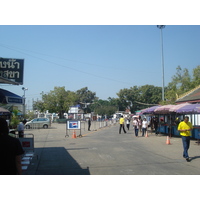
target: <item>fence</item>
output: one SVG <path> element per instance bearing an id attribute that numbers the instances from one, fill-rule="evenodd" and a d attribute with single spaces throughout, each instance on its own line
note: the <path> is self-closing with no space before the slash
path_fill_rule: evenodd
<path id="1" fill-rule="evenodd" d="M 96 130 L 106 127 L 113 126 L 117 124 L 117 120 L 116 119 L 112 119 L 112 120 L 96 121 L 91 121 L 91 125 L 90 130 Z M 88 122 L 86 121 L 81 121 L 81 126 L 83 130 L 87 130 L 88 128 Z"/>

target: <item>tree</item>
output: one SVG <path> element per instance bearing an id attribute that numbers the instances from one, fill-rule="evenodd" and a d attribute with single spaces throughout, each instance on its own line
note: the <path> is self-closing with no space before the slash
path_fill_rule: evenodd
<path id="1" fill-rule="evenodd" d="M 91 103 L 95 100 L 97 99 L 96 94 L 97 93 L 90 91 L 87 87 L 83 87 L 85 88 L 82 88 L 76 91 L 76 93 L 78 97 L 78 101 L 82 102 L 83 103 Z"/>
<path id="2" fill-rule="evenodd" d="M 99 99 L 101 100 L 96 100 L 93 102 L 94 103 L 90 105 L 91 110 L 95 112 L 95 113 L 99 115 L 103 115 L 103 116 L 105 115 L 110 116 L 114 114 L 117 110 L 117 106 L 114 105 L 110 102 L 112 101 L 105 100 Z"/>
<path id="3" fill-rule="evenodd" d="M 122 109 L 125 110 L 128 106 L 131 110 L 131 112 L 136 112 L 134 111 L 140 110 L 147 107 L 150 104 L 158 104 L 161 100 L 161 87 L 156 87 L 152 85 L 144 85 L 144 86 L 137 87 L 139 86 L 134 86 L 129 89 L 125 88 L 126 89 L 121 89 L 117 94 L 119 98 L 120 103 L 122 103 L 119 105 L 123 105 Z"/>
<path id="4" fill-rule="evenodd" d="M 62 118 L 64 117 L 64 113 L 67 112 L 68 112 L 70 106 L 76 104 L 77 100 L 77 95 L 73 92 L 68 90 L 67 92 L 65 89 L 65 87 L 54 87 L 54 90 L 51 91 L 47 94 L 42 93 L 42 101 L 37 102 L 34 106 L 38 108 L 42 111 L 49 110 L 49 112 L 54 113 L 59 113 L 59 117 Z"/>
<path id="5" fill-rule="evenodd" d="M 189 73 L 188 69 L 184 68 L 183 70 L 179 65 L 176 69 L 177 70 L 175 75 L 172 78 L 172 80 L 168 85 L 166 89 L 166 101 L 169 103 L 175 103 L 176 99 L 182 94 L 189 91 L 195 87 L 195 84 L 198 84 L 199 81 L 197 77 L 199 77 L 200 72 L 200 68 L 196 68 L 196 70 L 193 70 L 193 79 L 191 77 Z M 195 78 L 195 74 L 194 73 L 197 73 L 197 75 Z"/>
<path id="6" fill-rule="evenodd" d="M 193 69 L 193 73 L 192 86 L 195 87 L 199 86 L 200 84 L 200 66 L 197 66 L 197 67 Z"/>
<path id="7" fill-rule="evenodd" d="M 91 103 L 92 103 L 99 98 L 96 97 L 96 93 L 91 91 L 86 87 L 85 87 L 83 88 L 82 88 L 76 91 L 77 98 L 77 102 L 81 104 L 81 108 L 85 110 L 86 113 L 92 111 L 88 108 L 90 108 L 90 106 L 86 106 Z"/>

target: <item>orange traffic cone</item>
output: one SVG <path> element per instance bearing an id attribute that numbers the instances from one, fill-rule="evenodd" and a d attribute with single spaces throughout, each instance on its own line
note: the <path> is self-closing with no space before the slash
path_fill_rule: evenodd
<path id="1" fill-rule="evenodd" d="M 148 131 L 146 131 L 145 137 L 148 137 Z"/>
<path id="2" fill-rule="evenodd" d="M 168 135 L 167 137 L 166 144 L 169 145 L 170 143 L 170 139 Z"/>
<path id="3" fill-rule="evenodd" d="M 77 138 L 75 130 L 74 129 L 72 137 L 73 139 Z"/>

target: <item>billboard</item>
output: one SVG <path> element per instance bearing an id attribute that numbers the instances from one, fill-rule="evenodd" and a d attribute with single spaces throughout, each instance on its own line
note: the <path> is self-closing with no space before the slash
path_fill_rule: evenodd
<path id="1" fill-rule="evenodd" d="M 20 59 L 4 58 L 0 58 L 0 77 L 2 77 L 7 79 L 18 83 L 22 85 L 23 85 L 23 81 L 24 65 L 24 59 Z"/>

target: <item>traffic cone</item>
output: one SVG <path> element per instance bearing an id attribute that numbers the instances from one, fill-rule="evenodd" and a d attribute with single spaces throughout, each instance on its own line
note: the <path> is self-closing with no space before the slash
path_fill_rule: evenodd
<path id="1" fill-rule="evenodd" d="M 168 135 L 167 137 L 166 144 L 169 145 L 170 143 L 170 139 Z"/>
<path id="2" fill-rule="evenodd" d="M 75 130 L 74 129 L 72 137 L 73 139 L 77 138 Z"/>
<path id="3" fill-rule="evenodd" d="M 148 131 L 146 131 L 145 137 L 148 137 Z"/>

